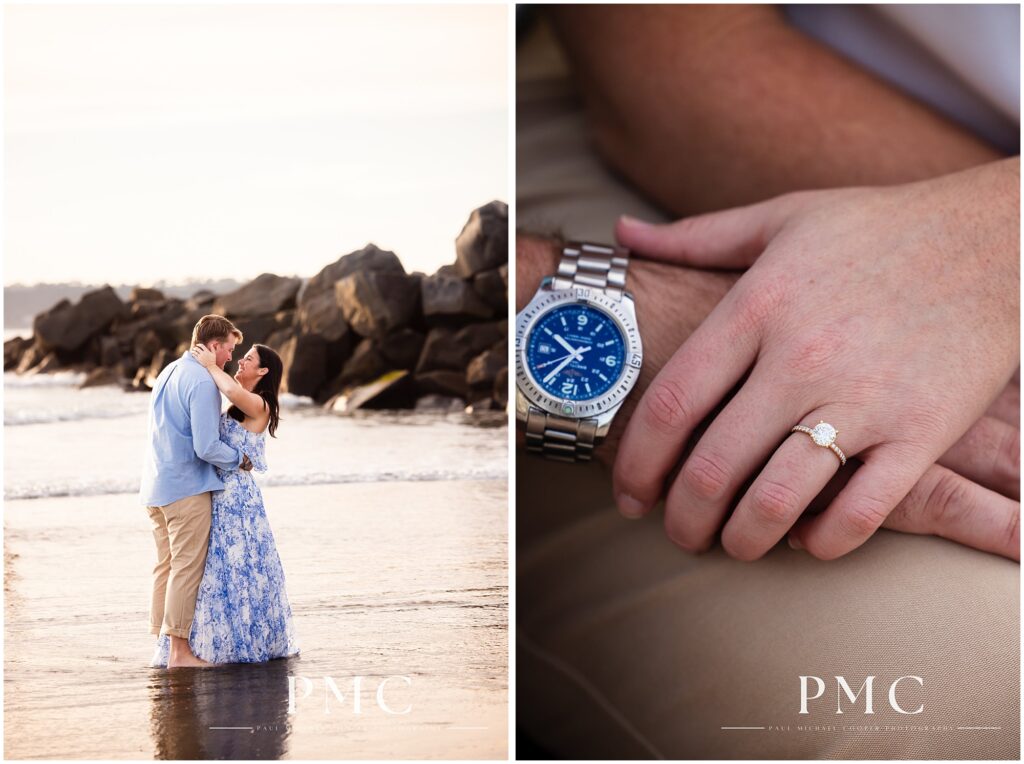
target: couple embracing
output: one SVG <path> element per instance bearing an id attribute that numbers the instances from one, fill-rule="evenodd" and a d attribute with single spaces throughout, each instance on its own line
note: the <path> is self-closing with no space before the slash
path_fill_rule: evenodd
<path id="1" fill-rule="evenodd" d="M 270 348 L 256 343 L 240 360 L 233 378 L 222 369 L 244 336 L 228 319 L 207 314 L 194 326 L 190 349 L 160 372 L 151 394 L 147 441 L 140 497 L 151 519 L 157 550 L 149 628 L 158 639 L 151 666 L 168 668 L 265 661 L 298 653 L 281 563 L 252 470 L 265 471 L 265 432 L 274 437 L 279 421 L 279 392 L 283 369 L 280 357 Z M 221 414 L 221 394 L 232 404 Z"/>

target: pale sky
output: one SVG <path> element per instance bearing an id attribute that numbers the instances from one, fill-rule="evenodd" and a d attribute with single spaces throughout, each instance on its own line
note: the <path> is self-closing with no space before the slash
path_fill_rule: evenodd
<path id="1" fill-rule="evenodd" d="M 308 277 L 336 258 L 371 241 L 398 254 L 408 270 L 431 271 L 454 259 L 454 240 L 472 209 L 495 198 L 507 201 L 507 8 L 503 5 L 216 5 L 8 5 L 4 6 L 4 148 L 3 284 L 68 281 L 128 283 L 231 277 L 246 279 L 267 271 Z"/>

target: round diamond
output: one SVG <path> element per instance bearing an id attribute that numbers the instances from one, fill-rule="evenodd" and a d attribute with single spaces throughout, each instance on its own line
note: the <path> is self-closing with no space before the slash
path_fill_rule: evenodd
<path id="1" fill-rule="evenodd" d="M 832 425 L 822 422 L 815 426 L 812 430 L 811 435 L 814 442 L 820 446 L 828 446 L 834 442 L 837 432 Z"/>

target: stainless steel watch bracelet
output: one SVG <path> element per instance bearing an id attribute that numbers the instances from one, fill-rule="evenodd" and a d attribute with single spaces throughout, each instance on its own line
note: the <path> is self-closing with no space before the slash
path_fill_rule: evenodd
<path id="1" fill-rule="evenodd" d="M 525 437 L 528 451 L 538 452 L 551 459 L 571 462 L 590 461 L 595 444 L 597 424 L 597 419 L 570 419 L 545 412 L 531 405 L 527 415 Z"/>
<path id="2" fill-rule="evenodd" d="M 574 286 L 581 286 L 599 289 L 614 298 L 621 299 L 625 288 L 626 271 L 628 264 L 628 250 L 622 248 L 581 242 L 568 242 L 564 247 L 557 271 L 552 283 L 553 289 L 568 289 Z"/>
<path id="3" fill-rule="evenodd" d="M 611 297 L 621 300 L 624 292 L 629 253 L 624 248 L 581 242 L 567 242 L 564 247 L 557 271 L 552 281 L 553 289 L 570 289 L 577 286 L 600 290 Z M 597 419 L 572 419 L 548 413 L 531 405 L 526 419 L 526 445 L 528 450 L 541 453 L 551 459 L 573 462 L 590 460 L 596 443 Z"/>

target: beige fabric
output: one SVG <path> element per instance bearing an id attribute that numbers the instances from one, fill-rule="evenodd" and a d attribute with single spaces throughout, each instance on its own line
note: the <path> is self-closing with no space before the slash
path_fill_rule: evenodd
<path id="1" fill-rule="evenodd" d="M 187 639 L 194 615 L 195 604 L 206 561 L 212 514 L 212 499 L 210 491 L 179 500 L 163 507 L 147 507 L 157 548 L 158 560 L 153 570 L 154 578 L 150 616 L 150 630 L 152 634 L 164 634 Z"/>
<path id="2" fill-rule="evenodd" d="M 782 545 L 756 564 L 733 561 L 718 548 L 701 557 L 684 554 L 664 536 L 661 509 L 641 522 L 622 519 L 612 506 L 609 477 L 601 467 L 552 463 L 517 452 L 517 716 L 519 727 L 539 745 L 564 758 L 853 758 L 1015 759 L 1019 757 L 1019 565 L 939 539 L 881 531 L 856 553 L 826 564 Z M 552 47 L 536 34 L 520 50 L 517 95 L 517 217 L 520 229 L 610 240 L 612 222 L 621 211 L 657 220 L 658 212 L 612 177 L 587 148 L 581 113 Z M 873 675 L 873 714 L 866 715 L 863 695 L 856 705 L 845 699 L 839 716 L 837 676 L 843 676 L 854 692 Z M 808 715 L 799 714 L 801 674 L 820 677 L 826 685 L 822 699 L 808 702 Z M 909 711 L 924 703 L 923 713 L 903 716 L 889 706 L 891 682 L 906 674 L 923 678 L 923 688 L 908 679 L 897 685 L 896 700 Z M 722 727 L 767 727 L 762 730 L 727 730 Z M 888 726 L 937 729 L 884 729 Z"/>

